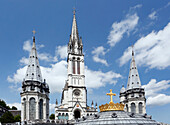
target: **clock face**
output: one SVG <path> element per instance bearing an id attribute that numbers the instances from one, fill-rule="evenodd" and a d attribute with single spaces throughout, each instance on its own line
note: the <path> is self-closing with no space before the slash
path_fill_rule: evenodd
<path id="1" fill-rule="evenodd" d="M 75 96 L 79 96 L 80 94 L 80 90 L 79 89 L 75 89 L 73 92 Z"/>

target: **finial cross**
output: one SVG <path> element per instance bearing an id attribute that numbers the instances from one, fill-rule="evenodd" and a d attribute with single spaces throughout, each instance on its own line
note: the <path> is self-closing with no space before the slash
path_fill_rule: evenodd
<path id="1" fill-rule="evenodd" d="M 34 36 L 36 32 L 35 30 L 32 31 L 33 33 Z"/>
<path id="2" fill-rule="evenodd" d="M 105 94 L 108 95 L 109 95 L 111 99 L 110 103 L 114 103 L 113 102 L 112 96 L 116 96 L 116 94 L 114 93 L 112 93 L 112 89 L 110 89 L 110 93 Z"/>

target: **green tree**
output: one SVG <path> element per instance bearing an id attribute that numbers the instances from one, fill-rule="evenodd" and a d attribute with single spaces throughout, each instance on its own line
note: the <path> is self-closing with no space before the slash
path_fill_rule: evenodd
<path id="1" fill-rule="evenodd" d="M 53 114 L 51 114 L 49 118 L 52 120 L 56 119 L 55 118 L 55 115 Z"/>
<path id="2" fill-rule="evenodd" d="M 17 110 L 18 109 L 14 106 L 13 105 L 11 109 L 13 110 Z"/>
<path id="3" fill-rule="evenodd" d="M 19 115 L 17 115 L 14 117 L 14 121 L 17 122 L 21 122 L 21 116 Z"/>
<path id="4" fill-rule="evenodd" d="M 4 113 L 0 119 L 0 122 L 3 123 L 11 123 L 15 122 L 14 119 L 14 117 L 11 112 L 8 112 Z"/>
<path id="5" fill-rule="evenodd" d="M 0 105 L 5 108 L 6 108 L 6 104 L 5 101 L 1 100 L 0 101 Z"/>

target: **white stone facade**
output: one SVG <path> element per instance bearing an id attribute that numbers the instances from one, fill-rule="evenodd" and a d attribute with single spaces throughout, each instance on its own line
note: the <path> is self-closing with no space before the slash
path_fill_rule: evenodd
<path id="1" fill-rule="evenodd" d="M 33 44 L 31 52 L 29 58 L 29 62 L 25 78 L 22 83 L 22 92 L 20 93 L 21 97 L 21 122 L 28 121 L 26 122 L 41 121 L 46 121 L 49 117 L 49 87 L 45 80 L 42 83 L 42 79 L 40 67 L 37 55 L 37 53 L 35 45 L 35 37 L 33 37 Z"/>
<path id="2" fill-rule="evenodd" d="M 138 72 L 135 62 L 134 56 L 134 52 L 132 50 L 132 58 L 131 62 L 129 75 L 128 78 L 127 88 L 126 88 L 123 86 L 120 91 L 120 103 L 126 104 L 125 105 L 125 111 L 134 113 L 145 114 L 146 112 L 146 101 L 144 88 L 141 88 L 141 83 Z"/>
<path id="3" fill-rule="evenodd" d="M 94 108 L 93 106 L 91 107 L 87 106 L 87 90 L 85 84 L 84 62 L 83 47 L 81 36 L 79 39 L 79 37 L 76 20 L 75 15 L 74 13 L 73 18 L 72 31 L 70 37 L 70 39 L 68 45 L 68 55 L 67 59 L 68 67 L 67 66 L 68 74 L 67 79 L 65 85 L 65 86 L 62 92 L 61 105 L 58 105 L 58 101 L 56 104 L 55 113 L 55 119 L 58 120 L 71 120 L 79 118 L 87 115 L 91 115 L 97 113 L 97 107 Z"/>

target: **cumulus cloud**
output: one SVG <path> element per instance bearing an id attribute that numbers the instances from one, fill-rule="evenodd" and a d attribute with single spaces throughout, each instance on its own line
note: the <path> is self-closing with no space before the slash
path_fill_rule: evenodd
<path id="1" fill-rule="evenodd" d="M 86 75 L 85 79 L 87 88 L 98 88 L 106 85 L 107 84 L 115 84 L 117 83 L 117 79 L 122 77 L 121 75 L 112 71 L 105 72 L 99 71 L 94 71 L 87 68 L 89 67 L 86 67 L 85 70 L 85 77 Z"/>
<path id="2" fill-rule="evenodd" d="M 102 46 L 100 46 L 96 48 L 92 51 L 93 56 L 93 60 L 96 62 L 102 63 L 103 64 L 107 66 L 108 66 L 108 64 L 106 60 L 99 57 L 100 56 L 104 56 L 106 53 L 106 51 L 104 47 Z"/>
<path id="3" fill-rule="evenodd" d="M 63 45 L 65 46 L 60 46 L 56 47 L 56 52 L 55 50 L 56 56 L 58 56 L 62 59 L 66 59 L 67 57 L 67 45 Z"/>
<path id="4" fill-rule="evenodd" d="M 147 16 L 152 20 L 158 19 L 157 18 L 156 13 L 158 12 L 154 11 Z"/>
<path id="5" fill-rule="evenodd" d="M 31 41 L 30 40 L 26 40 L 28 41 L 25 41 L 23 46 L 23 50 L 26 51 L 30 52 L 32 47 L 31 45 Z"/>
<path id="6" fill-rule="evenodd" d="M 67 62 L 62 60 L 62 61 L 59 62 L 54 64 L 51 64 L 50 67 L 40 67 L 42 72 L 42 76 L 47 82 L 49 85 L 51 94 L 52 93 L 57 92 L 61 92 L 65 84 L 65 80 L 67 80 Z M 86 84 L 88 88 L 98 88 L 106 85 L 107 84 L 116 84 L 117 80 L 117 79 L 122 77 L 121 75 L 112 71 L 105 72 L 99 71 L 95 71 L 88 69 L 88 68 L 86 65 L 85 72 L 86 76 L 85 78 Z M 27 66 L 24 67 L 19 69 L 11 76 L 8 76 L 7 80 L 12 83 L 19 84 L 21 87 L 21 83 L 25 76 Z M 16 90 L 16 87 L 15 88 Z"/>
<path id="7" fill-rule="evenodd" d="M 113 47 L 117 43 L 123 38 L 123 35 L 127 34 L 128 36 L 130 32 L 133 31 L 138 23 L 139 18 L 137 14 L 136 13 L 134 14 L 127 14 L 125 19 L 119 22 L 116 22 L 112 24 L 112 27 L 110 33 L 108 37 L 108 44 Z"/>
<path id="8" fill-rule="evenodd" d="M 168 23 L 164 28 L 164 29 L 157 32 L 155 31 L 153 31 L 146 36 L 142 37 L 138 40 L 137 41 L 134 46 L 135 51 L 135 55 L 136 61 L 139 66 L 148 66 L 150 69 L 155 68 L 160 69 L 164 69 L 169 66 L 170 66 L 170 48 L 169 50 L 170 42 L 169 38 L 170 28 L 170 23 Z M 129 46 L 124 52 L 122 56 L 119 59 L 120 66 L 124 65 L 126 63 L 130 60 L 131 56 L 131 49 Z"/>
<path id="9" fill-rule="evenodd" d="M 25 57 L 22 57 L 19 62 L 24 65 L 28 65 L 29 61 L 29 59 Z"/>
<path id="10" fill-rule="evenodd" d="M 170 80 L 163 80 L 159 82 L 156 81 L 156 79 L 151 79 L 149 83 L 145 85 L 144 85 L 141 87 L 145 88 L 145 92 L 147 99 L 147 105 L 162 105 L 170 103 L 170 95 L 163 94 L 162 92 L 168 89 L 169 87 L 170 89 Z"/>

